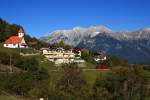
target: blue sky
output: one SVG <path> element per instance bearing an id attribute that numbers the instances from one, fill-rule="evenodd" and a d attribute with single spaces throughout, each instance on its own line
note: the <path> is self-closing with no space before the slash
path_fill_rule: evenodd
<path id="1" fill-rule="evenodd" d="M 76 26 L 86 27 L 91 26 L 98 25 L 102 25 L 106 26 L 114 31 L 118 31 L 125 30 L 133 31 L 138 29 L 141 28 L 150 27 L 150 0 L 0 0 L 0 17 L 9 22 L 22 25 L 27 33 L 33 36 L 39 37 L 45 35 L 50 32 L 61 29 L 70 29 Z"/>

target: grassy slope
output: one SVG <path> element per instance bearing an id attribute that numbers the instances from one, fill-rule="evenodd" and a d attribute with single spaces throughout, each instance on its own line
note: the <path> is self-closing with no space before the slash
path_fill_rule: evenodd
<path id="1" fill-rule="evenodd" d="M 109 72 L 110 71 L 105 71 L 91 70 L 85 70 L 87 71 L 83 71 L 83 74 L 85 78 L 89 85 L 90 83 L 91 87 L 93 85 L 95 81 L 98 76 L 102 77 L 106 76 Z"/>
<path id="2" fill-rule="evenodd" d="M 0 95 L 0 100 L 16 100 L 18 99 L 14 99 L 8 96 L 2 95 Z"/>
<path id="3" fill-rule="evenodd" d="M 0 100 L 29 100 L 29 99 L 21 97 L 16 97 L 15 95 L 15 97 L 11 95 L 10 96 L 4 95 L 0 95 Z"/>
<path id="4" fill-rule="evenodd" d="M 61 76 L 62 75 L 58 72 L 60 71 L 56 71 L 60 68 L 55 66 L 54 65 L 54 64 L 48 61 L 44 60 L 43 56 L 39 55 L 35 58 L 38 58 L 40 67 L 44 67 L 49 71 L 51 83 L 50 81 L 51 86 L 52 84 L 57 82 L 57 81 Z M 109 73 L 109 71 L 105 71 L 91 70 L 84 70 L 85 69 L 93 69 L 94 67 L 94 65 L 86 64 L 88 67 L 84 68 L 82 68 L 83 70 L 82 70 L 83 76 L 84 76 L 86 81 L 87 81 L 90 86 L 91 86 L 93 85 L 95 81 L 98 76 L 104 77 L 105 76 Z M 3 48 L 1 45 L 0 47 L 0 51 L 15 52 L 19 53 L 20 51 L 19 49 L 15 49 Z M 6 96 L 0 95 L 0 100 L 14 100 L 8 97 L 10 96 Z M 149 81 L 150 84 L 150 71 L 145 71 L 145 76 Z"/>

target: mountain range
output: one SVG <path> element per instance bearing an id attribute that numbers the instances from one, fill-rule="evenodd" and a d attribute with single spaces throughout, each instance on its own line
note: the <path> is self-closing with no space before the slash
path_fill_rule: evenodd
<path id="1" fill-rule="evenodd" d="M 102 51 L 106 52 L 107 55 L 111 55 L 118 56 L 122 58 L 126 59 L 130 62 L 128 63 L 140 63 L 149 64 L 150 62 L 150 28 L 146 28 L 140 29 L 136 31 L 132 32 L 123 31 L 119 32 L 114 32 L 110 29 L 104 26 L 90 26 L 92 27 L 84 28 L 80 27 L 76 27 L 72 29 L 68 30 L 58 30 L 50 33 L 46 36 L 39 38 L 43 41 L 52 44 L 60 41 L 64 41 L 67 44 L 71 45 L 75 47 L 86 48 L 90 50 L 91 51 Z"/>

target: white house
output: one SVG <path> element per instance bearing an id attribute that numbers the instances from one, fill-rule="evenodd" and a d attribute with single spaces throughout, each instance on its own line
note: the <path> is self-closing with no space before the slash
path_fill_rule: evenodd
<path id="1" fill-rule="evenodd" d="M 107 58 L 105 54 L 105 53 L 102 52 L 98 52 L 94 58 L 94 61 L 98 63 L 102 62 L 107 60 Z"/>
<path id="2" fill-rule="evenodd" d="M 27 46 L 27 45 L 24 38 L 24 32 L 22 28 L 20 28 L 18 32 L 18 36 L 12 36 L 7 39 L 4 43 L 3 46 L 9 48 L 26 48 Z"/>

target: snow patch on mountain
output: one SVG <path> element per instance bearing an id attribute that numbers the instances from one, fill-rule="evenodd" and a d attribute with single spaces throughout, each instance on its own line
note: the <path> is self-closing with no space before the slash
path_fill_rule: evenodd
<path id="1" fill-rule="evenodd" d="M 89 37 L 91 38 L 97 36 L 98 34 L 105 33 L 111 33 L 112 31 L 108 28 L 104 26 L 92 26 L 88 28 L 76 27 L 72 28 L 74 29 L 68 30 L 58 30 L 48 34 L 51 34 L 45 37 L 43 37 L 40 39 L 48 43 L 52 44 L 56 42 L 58 42 L 62 40 L 66 43 L 70 45 L 76 46 L 77 45 L 84 39 Z"/>

